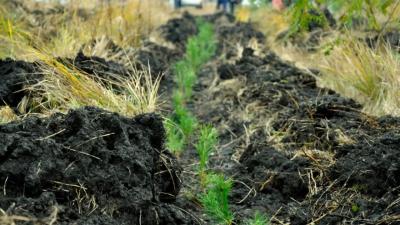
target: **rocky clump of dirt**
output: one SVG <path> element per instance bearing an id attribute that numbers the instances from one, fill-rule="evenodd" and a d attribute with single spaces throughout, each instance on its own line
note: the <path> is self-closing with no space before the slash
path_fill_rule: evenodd
<path id="1" fill-rule="evenodd" d="M 11 59 L 0 60 L 0 106 L 7 105 L 15 109 L 24 97 L 31 94 L 27 87 L 34 85 L 43 79 L 43 71 L 37 64 L 23 61 L 18 61 Z M 94 56 L 90 57 L 86 56 L 80 51 L 74 59 L 66 59 L 58 58 L 59 61 L 75 67 L 80 70 L 103 81 L 110 81 L 120 80 L 128 77 L 131 72 L 123 65 L 113 61 L 108 61 L 102 58 Z"/>
<path id="2" fill-rule="evenodd" d="M 173 157 L 164 151 L 164 131 L 161 118 L 153 114 L 140 115 L 134 118 L 128 118 L 92 107 L 87 107 L 71 111 L 67 115 L 57 114 L 45 119 L 33 117 L 0 126 L 0 178 L 3 188 L 0 206 L 9 216 L 16 215 L 38 221 L 49 221 L 56 220 L 58 224 L 193 224 L 192 218 L 172 204 L 180 189 L 180 168 Z"/>
<path id="3" fill-rule="evenodd" d="M 21 61 L 17 61 L 10 59 L 0 60 L 0 106 L 7 105 L 13 108 L 16 108 L 23 98 L 28 92 L 23 89 L 30 84 L 36 83 L 41 77 L 37 72 L 38 72 L 36 65 L 32 63 Z"/>

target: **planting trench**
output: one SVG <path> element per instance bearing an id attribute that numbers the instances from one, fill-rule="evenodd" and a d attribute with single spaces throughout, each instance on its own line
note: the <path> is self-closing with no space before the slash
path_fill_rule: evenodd
<path id="1" fill-rule="evenodd" d="M 263 45 L 265 37 L 248 23 L 235 23 L 230 16 L 218 14 L 204 17 L 215 25 L 218 42 L 217 55 L 198 73 L 198 82 L 194 89 L 194 99 L 188 106 L 200 121 L 213 124 L 219 131 L 220 141 L 218 149 L 210 161 L 212 169 L 235 179 L 230 201 L 238 225 L 258 211 L 268 213 L 273 224 L 400 224 L 400 119 L 388 116 L 379 118 L 361 113 L 361 105 L 354 101 L 340 96 L 331 90 L 318 88 L 315 78 L 280 58 Z M 164 132 L 160 117 L 152 114 L 128 118 L 90 107 L 72 111 L 65 115 L 56 114 L 46 119 L 32 117 L 0 126 L 0 179 L 3 183 L 3 195 L 0 199 L 0 207 L 8 214 L 50 221 L 57 215 L 57 224 L 212 224 L 192 197 L 197 191 L 197 177 L 193 174 L 197 160 L 195 149 L 190 146 L 177 160 L 164 149 Z M 169 66 L 183 55 L 186 39 L 197 32 L 195 17 L 185 14 L 182 18 L 172 20 L 160 29 L 166 40 L 176 45 L 176 49 L 169 49 L 150 42 L 139 55 L 144 65 L 147 61 L 158 72 L 165 71 L 159 94 L 168 100 L 173 82 Z M 1 62 L 0 79 L 11 83 L 0 83 L 1 100 L 15 108 L 23 95 L 14 91 L 21 88 L 20 83 L 41 78 L 26 79 L 36 70 L 33 64 L 7 60 Z M 126 69 L 98 58 L 93 58 L 84 62 L 101 61 L 102 68 L 82 63 L 74 63 L 91 74 L 119 70 L 118 74 L 124 74 Z M 94 72 L 92 68 L 99 68 L 100 72 Z M 77 59 L 86 59 L 81 54 Z"/>
<path id="2" fill-rule="evenodd" d="M 219 150 L 210 161 L 214 171 L 219 171 L 234 178 L 234 186 L 230 200 L 232 209 L 236 214 L 236 222 L 239 224 L 253 215 L 255 211 L 267 212 L 270 216 L 273 224 L 305 224 L 314 222 L 318 224 L 400 224 L 400 162 L 399 132 L 400 120 L 389 116 L 378 118 L 361 113 L 362 106 L 354 101 L 340 96 L 331 90 L 319 88 L 315 78 L 291 64 L 281 59 L 262 45 L 264 37 L 248 24 L 233 23 L 228 20 L 210 20 L 215 22 L 219 46 L 219 52 L 214 60 L 204 67 L 198 76 L 200 82 L 195 86 L 194 101 L 190 105 L 193 113 L 203 122 L 211 123 L 218 128 L 220 135 L 220 145 Z M 181 156 L 180 160 L 186 170 L 192 171 L 197 159 L 194 149 L 190 149 Z M 187 183 L 196 182 L 196 177 L 189 178 L 184 177 Z"/>

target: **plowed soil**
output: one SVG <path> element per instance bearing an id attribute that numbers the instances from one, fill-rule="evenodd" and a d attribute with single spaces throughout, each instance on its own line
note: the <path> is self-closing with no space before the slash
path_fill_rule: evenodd
<path id="1" fill-rule="evenodd" d="M 178 207 L 167 203 L 174 200 L 180 188 L 179 176 L 180 168 L 172 156 L 164 151 L 164 131 L 161 118 L 151 114 L 143 115 L 133 118 L 127 118 L 91 107 L 69 112 L 67 115 L 56 114 L 47 119 L 31 117 L 23 121 L 0 126 L 0 178 L 3 182 L 3 195 L 0 199 L 0 207 L 9 214 L 29 218 L 33 221 L 50 221 L 56 218 L 58 224 L 192 224 L 191 218 L 181 212 Z"/>
<path id="2" fill-rule="evenodd" d="M 241 224 L 257 210 L 268 214 L 272 224 L 400 224 L 400 119 L 388 116 L 378 118 L 363 113 L 361 105 L 330 90 L 317 87 L 315 77 L 281 59 L 264 45 L 265 36 L 247 23 L 236 23 L 231 16 L 217 14 L 203 18 L 215 25 L 218 42 L 217 55 L 201 69 L 195 89 L 193 100 L 189 105 L 191 111 L 203 123 L 213 124 L 219 130 L 220 142 L 210 161 L 212 169 L 233 178 L 234 184 L 230 199 L 231 208 L 236 217 L 235 224 Z M 149 114 L 128 118 L 91 107 L 87 107 L 65 114 L 56 114 L 47 119 L 32 117 L 0 126 L 0 183 L 3 187 L 3 194 L 0 198 L 0 207 L 9 215 L 23 216 L 32 220 L 21 224 L 31 224 L 36 221 L 47 223 L 57 218 L 57 224 L 210 224 L 194 196 L 198 190 L 195 173 L 197 158 L 195 150 L 191 145 L 177 160 L 164 148 L 164 130 L 160 116 Z M 141 52 L 142 64 L 148 63 L 156 69 L 153 73 L 169 71 L 173 63 L 183 55 L 186 39 L 197 33 L 196 18 L 187 13 L 181 18 L 172 20 L 160 29 L 165 39 L 176 47 L 172 50 L 150 42 Z M 7 60 L 0 62 L 0 75 L 6 82 L 0 83 L 1 101 L 16 107 L 21 98 L 19 83 L 26 81 L 26 75 L 35 72 L 35 66 L 23 62 Z M 89 73 L 106 74 L 110 71 L 123 75 L 126 68 L 116 62 L 111 64 L 103 59 L 78 55 L 76 65 Z M 171 76 L 166 76 L 161 85 L 160 94 L 168 98 L 174 85 Z M 102 66 L 87 64 L 87 60 L 101 62 Z"/>

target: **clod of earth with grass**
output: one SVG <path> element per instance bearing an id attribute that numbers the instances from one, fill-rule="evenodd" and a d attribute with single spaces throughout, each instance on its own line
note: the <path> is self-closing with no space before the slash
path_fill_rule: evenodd
<path id="1" fill-rule="evenodd" d="M 64 112 L 70 109 L 78 108 L 84 106 L 96 106 L 114 112 L 120 113 L 121 115 L 132 116 L 143 113 L 154 112 L 157 106 L 157 95 L 160 78 L 153 80 L 151 74 L 150 70 L 137 70 L 132 67 L 130 76 L 126 78 L 120 78 L 114 81 L 101 79 L 93 75 L 88 74 L 75 68 L 74 66 L 56 59 L 48 54 L 33 49 L 33 54 L 38 58 L 44 77 L 42 81 L 27 88 L 29 90 L 34 93 L 39 93 L 39 96 L 30 100 L 29 107 L 42 112 L 62 111 Z M 118 87 L 118 93 L 113 87 Z"/>

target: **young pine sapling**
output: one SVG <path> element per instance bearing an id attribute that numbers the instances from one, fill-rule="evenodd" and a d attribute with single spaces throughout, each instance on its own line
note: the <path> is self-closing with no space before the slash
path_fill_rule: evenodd
<path id="1" fill-rule="evenodd" d="M 258 211 L 257 211 L 254 216 L 254 218 L 250 219 L 247 220 L 245 224 L 248 225 L 267 225 L 269 224 L 269 220 L 267 216 L 265 214 L 261 213 Z"/>
<path id="2" fill-rule="evenodd" d="M 184 150 L 185 142 L 185 138 L 182 131 L 176 123 L 169 119 L 168 119 L 164 121 L 164 126 L 166 130 L 166 134 L 167 138 L 166 145 L 167 149 L 176 155 L 178 155 Z"/>
<path id="3" fill-rule="evenodd" d="M 234 216 L 229 206 L 229 201 L 228 197 L 232 187 L 232 180 L 230 179 L 226 180 L 223 175 L 211 174 L 207 174 L 207 188 L 206 192 L 202 195 L 200 199 L 206 212 L 213 220 L 219 224 L 232 225 L 234 218 Z"/>
<path id="4" fill-rule="evenodd" d="M 210 154 L 215 148 L 218 141 L 218 137 L 217 130 L 211 126 L 210 125 L 206 125 L 202 127 L 201 127 L 198 141 L 195 147 L 199 156 L 199 163 L 198 172 L 200 179 L 201 186 L 204 188 L 206 184 L 206 179 L 207 165 L 209 158 Z"/>

